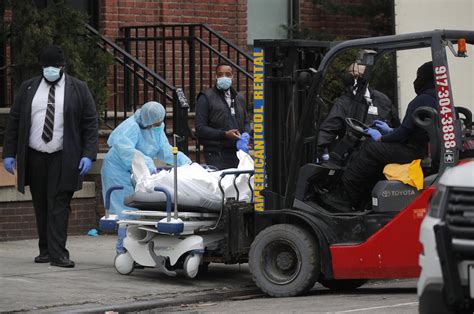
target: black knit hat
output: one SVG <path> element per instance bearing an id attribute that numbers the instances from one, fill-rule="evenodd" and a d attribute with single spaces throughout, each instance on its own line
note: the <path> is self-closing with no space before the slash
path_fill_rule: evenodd
<path id="1" fill-rule="evenodd" d="M 434 62 L 430 61 L 425 63 L 417 69 L 417 78 L 425 82 L 430 82 L 434 81 L 433 67 L 433 63 Z"/>
<path id="2" fill-rule="evenodd" d="M 61 47 L 57 45 L 50 45 L 43 49 L 43 50 L 40 57 L 40 63 L 43 67 L 52 66 L 64 66 L 66 63 L 64 53 Z"/>
<path id="3" fill-rule="evenodd" d="M 429 61 L 420 66 L 417 71 L 417 76 L 414 82 L 413 83 L 415 91 L 418 94 L 424 90 L 430 88 L 434 87 L 433 61 Z"/>

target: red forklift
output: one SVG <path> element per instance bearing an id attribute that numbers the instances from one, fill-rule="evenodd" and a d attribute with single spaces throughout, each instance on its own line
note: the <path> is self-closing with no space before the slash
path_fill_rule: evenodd
<path id="1" fill-rule="evenodd" d="M 474 45 L 474 31 L 436 30 L 425 32 L 351 40 L 334 44 L 309 41 L 281 41 L 263 40 L 255 42 L 254 63 L 254 84 L 255 214 L 245 213 L 240 220 L 241 226 L 227 225 L 227 256 L 233 256 L 242 261 L 248 256 L 249 267 L 255 282 L 265 293 L 275 297 L 287 297 L 306 293 L 317 282 L 330 289 L 348 291 L 359 287 L 371 279 L 417 278 L 420 273 L 418 257 L 422 247 L 418 240 L 421 222 L 425 215 L 429 200 L 436 188 L 438 178 L 448 168 L 455 166 L 463 149 L 463 140 L 469 139 L 472 116 L 469 110 L 454 105 L 447 56 L 450 52 L 456 57 L 466 57 L 466 44 Z M 424 188 L 420 191 L 399 181 L 382 180 L 375 185 L 366 207 L 357 212 L 345 213 L 327 209 L 317 198 L 318 192 L 330 186 L 337 186 L 351 152 L 365 139 L 364 124 L 350 117 L 346 119 L 346 134 L 340 142 L 345 144 L 334 149 L 336 154 L 342 158 L 342 163 L 314 163 L 318 128 L 330 105 L 323 95 L 325 78 L 331 73 L 331 64 L 340 54 L 352 49 L 363 51 L 357 62 L 366 66 L 364 81 L 369 82 L 377 63 L 396 51 L 430 48 L 437 91 L 438 110 L 422 106 L 414 114 L 414 121 L 430 135 L 430 153 L 422 162 L 424 177 Z M 225 216 L 230 219 L 233 215 L 225 209 Z"/>
<path id="2" fill-rule="evenodd" d="M 125 246 L 128 252 L 117 257 L 114 264 L 120 274 L 130 274 L 135 266 L 134 257 L 141 266 L 155 267 L 164 274 L 176 276 L 175 270 L 184 270 L 185 276 L 193 278 L 211 263 L 248 263 L 255 283 L 266 293 L 275 297 L 287 297 L 305 293 L 318 282 L 333 290 L 349 290 L 358 288 L 370 279 L 413 278 L 419 277 L 418 256 L 422 248 L 418 240 L 421 222 L 425 215 L 429 200 L 436 188 L 438 178 L 447 169 L 457 164 L 463 151 L 463 142 L 471 135 L 472 115 L 468 109 L 454 106 L 447 57 L 451 52 L 457 57 L 466 57 L 466 44 L 474 45 L 474 31 L 435 30 L 426 32 L 352 40 L 336 43 L 294 40 L 267 40 L 255 42 L 254 65 L 254 171 L 224 171 L 221 176 L 233 175 L 237 198 L 226 198 L 221 186 L 222 202 L 220 208 L 199 208 L 175 204 L 174 214 L 175 220 L 171 219 L 172 195 L 157 186 L 155 190 L 166 194 L 165 202 L 150 196 L 130 195 L 127 204 L 138 209 L 133 213 L 138 219 L 121 223 L 128 224 Z M 351 155 L 365 138 L 364 124 L 350 117 L 346 119 L 346 134 L 334 147 L 331 158 L 340 162 L 315 163 L 318 128 L 324 119 L 330 105 L 324 94 L 327 81 L 332 85 L 333 63 L 339 56 L 350 50 L 363 51 L 356 62 L 366 66 L 363 81 L 370 82 L 378 63 L 394 57 L 396 51 L 430 48 L 436 81 L 438 110 L 426 107 L 418 108 L 414 114 L 414 121 L 429 134 L 430 154 L 423 161 L 424 187 L 421 191 L 397 181 L 382 180 L 377 183 L 368 197 L 371 201 L 361 211 L 346 213 L 330 210 L 319 200 L 317 195 L 329 187 L 336 187 Z M 251 202 L 240 201 L 235 179 L 241 175 L 247 175 L 249 187 L 253 176 L 253 196 Z M 364 95 L 358 91 L 356 98 L 359 102 Z M 367 82 L 357 90 L 365 90 Z"/>

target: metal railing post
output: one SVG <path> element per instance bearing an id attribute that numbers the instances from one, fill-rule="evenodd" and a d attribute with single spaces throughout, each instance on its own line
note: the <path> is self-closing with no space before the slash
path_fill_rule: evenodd
<path id="1" fill-rule="evenodd" d="M 130 107 L 130 94 L 131 96 L 130 89 L 130 75 L 128 67 L 129 62 L 128 58 L 124 58 L 124 83 L 123 87 L 124 99 L 124 115 Z M 130 54 L 131 54 L 130 45 L 130 28 L 126 28 L 125 30 L 124 39 L 124 47 L 126 52 Z"/>
<path id="2" fill-rule="evenodd" d="M 195 52 L 195 27 L 193 24 L 189 29 L 189 38 L 188 42 L 189 48 L 189 93 L 190 111 L 194 111 L 195 106 L 196 88 L 196 72 L 195 57 L 196 59 Z"/>
<path id="3" fill-rule="evenodd" d="M 174 135 L 178 135 L 179 137 L 177 144 L 178 149 L 187 155 L 189 153 L 188 146 L 188 139 L 190 134 L 188 124 L 188 115 L 189 105 L 184 94 L 183 90 L 180 88 L 176 88 L 173 92 L 173 131 Z"/>

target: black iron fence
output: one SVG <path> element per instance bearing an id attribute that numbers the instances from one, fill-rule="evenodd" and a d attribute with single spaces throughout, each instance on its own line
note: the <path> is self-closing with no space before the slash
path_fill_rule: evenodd
<path id="1" fill-rule="evenodd" d="M 86 24 L 88 30 L 99 38 L 97 45 L 112 56 L 115 61 L 109 74 L 108 84 L 113 96 L 103 114 L 102 117 L 104 124 L 113 129 L 124 119 L 126 119 L 128 114 L 133 112 L 144 103 L 150 100 L 160 100 L 163 105 L 168 109 L 172 109 L 173 115 L 173 133 L 182 137 L 178 144 L 181 151 L 188 154 L 188 138 L 191 134 L 187 122 L 189 106 L 186 100 L 181 95 L 180 89 L 169 83 L 163 78 L 126 51 L 110 40 L 99 34 L 95 29 Z"/>
<path id="2" fill-rule="evenodd" d="M 223 37 L 218 33 L 205 24 L 177 24 L 175 25 L 153 25 L 120 27 L 123 37 L 117 39 L 118 42 L 123 44 L 124 49 L 139 60 L 147 67 L 151 68 L 174 86 L 182 87 L 188 99 L 193 111 L 196 98 L 198 92 L 214 85 L 214 69 L 218 62 L 226 62 L 234 68 L 234 79 L 233 86 L 244 94 L 248 107 L 252 103 L 251 92 L 253 81 L 253 58 L 239 47 Z"/>
<path id="3" fill-rule="evenodd" d="M 104 112 L 100 114 L 103 124 L 112 129 L 144 103 L 150 100 L 160 101 L 173 116 L 173 133 L 179 135 L 183 138 L 178 144 L 181 151 L 188 153 L 188 139 L 193 136 L 188 121 L 189 108 L 193 111 L 196 98 L 198 92 L 214 85 L 214 69 L 218 62 L 226 62 L 234 68 L 234 79 L 233 86 L 244 94 L 248 107 L 252 104 L 251 96 L 253 81 L 253 58 L 241 49 L 204 24 L 182 24 L 180 25 L 156 25 L 121 27 L 124 37 L 116 39 L 118 43 L 122 43 L 123 47 L 98 33 L 93 27 L 85 25 L 89 32 L 98 38 L 97 45 L 112 56 L 115 62 L 109 72 L 108 81 L 108 88 L 112 95 Z M 13 85 L 7 62 L 4 58 L 0 68 L 1 98 L 3 107 L 11 105 L 13 97 Z"/>

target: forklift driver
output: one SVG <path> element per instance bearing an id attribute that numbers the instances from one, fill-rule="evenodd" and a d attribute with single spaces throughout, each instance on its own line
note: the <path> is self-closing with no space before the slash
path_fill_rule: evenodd
<path id="1" fill-rule="evenodd" d="M 433 62 L 427 62 L 418 68 L 416 78 L 414 82 L 414 89 L 417 95 L 409 104 L 402 123 L 400 127 L 393 129 L 384 123 L 379 124 L 378 129 L 370 128 L 365 130 L 366 134 L 370 136 L 372 140 L 363 145 L 357 155 L 352 158 L 342 176 L 342 186 L 337 190 L 333 190 L 321 196 L 321 200 L 327 205 L 337 210 L 346 211 L 360 210 L 363 202 L 369 195 L 376 182 L 382 178 L 385 165 L 391 163 L 409 163 L 414 160 L 423 158 L 427 154 L 428 135 L 424 130 L 416 126 L 411 115 L 417 107 L 428 106 L 436 109 L 436 100 L 433 69 Z"/>
<path id="2" fill-rule="evenodd" d="M 329 159 L 328 150 L 329 146 L 337 138 L 339 141 L 344 135 L 346 130 L 345 125 L 345 118 L 351 117 L 370 125 L 378 120 L 387 122 L 391 127 L 398 127 L 400 124 L 397 114 L 397 110 L 393 105 L 389 98 L 383 93 L 371 88 L 366 88 L 363 102 L 357 102 L 356 97 L 357 88 L 361 85 L 362 77 L 365 71 L 366 67 L 357 63 L 353 63 L 346 68 L 344 78 L 344 84 L 347 88 L 344 94 L 337 98 L 328 115 L 322 123 L 319 129 L 317 144 L 317 163 Z"/>

